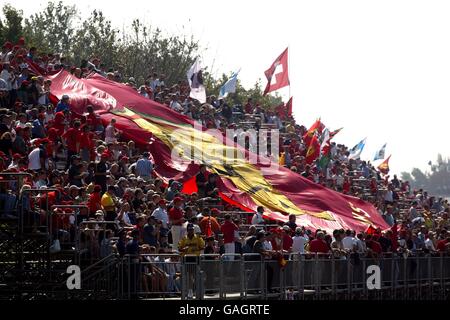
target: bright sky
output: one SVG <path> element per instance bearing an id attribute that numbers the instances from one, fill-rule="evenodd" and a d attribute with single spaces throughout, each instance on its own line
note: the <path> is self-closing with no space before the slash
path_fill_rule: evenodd
<path id="1" fill-rule="evenodd" d="M 172 33 L 194 34 L 206 49 L 202 54 L 204 62 L 217 74 L 226 73 L 242 68 L 240 78 L 245 86 L 250 86 L 259 78 L 265 78 L 263 73 L 286 47 L 290 47 L 290 65 L 291 93 L 294 98 L 294 113 L 297 120 L 309 127 L 319 115 L 330 129 L 345 128 L 334 140 L 352 146 L 367 136 L 367 144 L 361 158 L 372 160 L 376 150 L 387 142 L 387 155 L 392 154 L 390 165 L 394 174 L 417 167 L 425 170 L 429 160 L 435 160 L 438 152 L 450 157 L 448 126 L 450 99 L 450 1 L 380 0 L 375 1 L 343 0 L 300 1 L 296 0 L 230 0 L 224 1 L 190 0 L 138 1 L 68 0 L 68 4 L 76 3 L 84 16 L 94 9 L 100 9 L 120 28 L 137 18 Z M 47 1 L 13 0 L 13 4 L 27 15 L 43 7 Z M 288 89 L 281 93 L 287 97 Z"/>

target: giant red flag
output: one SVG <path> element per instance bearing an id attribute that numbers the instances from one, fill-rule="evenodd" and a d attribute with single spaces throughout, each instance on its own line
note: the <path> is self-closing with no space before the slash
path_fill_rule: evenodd
<path id="1" fill-rule="evenodd" d="M 363 232 L 370 224 L 384 230 L 390 228 L 371 204 L 354 197 L 344 195 L 317 184 L 286 168 L 262 163 L 250 163 L 243 160 L 228 164 L 209 160 L 219 157 L 226 161 L 224 142 L 228 146 L 235 146 L 234 142 L 225 137 L 223 141 L 207 132 L 201 127 L 196 126 L 192 120 L 165 106 L 143 97 L 130 87 L 96 75 L 86 79 L 79 79 L 66 71 L 62 71 L 48 78 L 52 80 L 52 93 L 59 98 L 65 93 L 71 97 L 71 109 L 79 114 L 85 112 L 87 105 L 92 104 L 105 125 L 114 117 L 118 128 L 123 133 L 122 139 L 132 139 L 139 145 L 148 149 L 154 159 L 156 175 L 167 182 L 171 179 L 183 182 L 185 192 L 196 192 L 195 178 L 201 162 L 208 163 L 208 170 L 219 175 L 217 183 L 220 197 L 225 201 L 245 211 L 254 212 L 258 206 L 265 206 L 265 217 L 272 220 L 287 221 L 290 213 L 297 215 L 297 223 L 313 230 L 318 228 L 330 231 L 334 229 L 350 229 Z M 183 151 L 192 149 L 203 152 L 202 156 L 193 160 L 183 158 Z M 205 140 L 198 142 L 192 138 L 193 132 Z M 238 146 L 230 148 L 251 154 Z"/>
<path id="2" fill-rule="evenodd" d="M 277 90 L 286 86 L 290 85 L 288 73 L 288 47 L 273 63 L 268 70 L 264 71 L 268 82 L 264 91 L 264 95 L 270 92 Z"/>

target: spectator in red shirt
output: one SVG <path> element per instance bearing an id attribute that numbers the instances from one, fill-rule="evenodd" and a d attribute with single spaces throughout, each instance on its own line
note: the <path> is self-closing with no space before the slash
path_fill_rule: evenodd
<path id="1" fill-rule="evenodd" d="M 450 239 L 448 236 L 448 232 L 445 230 L 443 230 L 441 234 L 441 241 L 440 239 L 437 243 L 436 250 L 440 252 L 445 252 L 447 251 L 449 247 Z"/>
<path id="2" fill-rule="evenodd" d="M 181 207 L 183 202 L 183 198 L 177 197 L 173 199 L 174 207 L 170 209 L 168 213 L 169 221 L 171 225 L 172 241 L 173 244 L 172 249 L 174 250 L 178 250 L 178 244 L 182 236 L 182 226 L 184 222 L 184 215 L 183 211 Z"/>
<path id="3" fill-rule="evenodd" d="M 290 234 L 292 230 L 291 229 L 288 225 L 284 225 L 286 226 L 283 226 L 283 250 L 290 252 L 293 244 L 293 240 Z"/>
<path id="4" fill-rule="evenodd" d="M 238 227 L 232 222 L 230 214 L 226 214 L 224 217 L 225 221 L 221 227 L 221 231 L 223 235 L 225 254 L 234 254 L 235 252 L 235 231 L 238 231 Z M 230 260 L 234 260 L 234 256 L 229 256 Z"/>
<path id="5" fill-rule="evenodd" d="M 319 231 L 318 233 L 317 231 L 316 239 L 315 239 L 310 242 L 309 251 L 313 253 L 328 253 L 330 252 L 330 248 L 329 246 L 324 239 L 325 234 L 321 231 Z"/>
<path id="6" fill-rule="evenodd" d="M 93 106 L 92 105 L 88 105 L 86 108 L 88 113 L 87 117 L 87 121 L 89 122 L 92 127 L 93 131 L 103 131 L 103 126 L 101 120 L 94 112 Z"/>
<path id="7" fill-rule="evenodd" d="M 80 147 L 80 138 L 81 134 L 80 129 L 81 124 L 79 121 L 75 121 L 74 124 L 73 128 L 71 128 L 62 135 L 62 136 L 65 140 L 65 142 L 67 146 L 67 163 L 66 168 L 68 168 L 70 164 L 70 160 L 72 155 L 77 155 L 79 151 Z"/>
<path id="8" fill-rule="evenodd" d="M 79 136 L 79 147 L 81 152 L 81 156 L 82 160 L 87 162 L 89 161 L 91 157 L 90 156 L 92 152 L 93 146 L 93 144 L 91 138 L 91 133 L 88 125 L 83 125 L 81 132 Z"/>
<path id="9" fill-rule="evenodd" d="M 87 205 L 88 205 L 91 216 L 95 215 L 96 211 L 98 210 L 102 210 L 101 203 L 101 193 L 102 189 L 101 186 L 97 185 L 96 184 L 93 191 L 94 192 L 90 194 Z"/>

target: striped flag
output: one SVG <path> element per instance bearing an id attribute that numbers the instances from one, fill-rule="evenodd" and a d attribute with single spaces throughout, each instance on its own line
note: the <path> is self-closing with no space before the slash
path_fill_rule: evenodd
<path id="1" fill-rule="evenodd" d="M 366 140 L 368 138 L 365 138 L 362 140 L 350 150 L 350 152 L 349 159 L 359 159 L 362 152 L 365 146 Z"/>
<path id="2" fill-rule="evenodd" d="M 236 91 L 237 77 L 240 71 L 240 70 L 235 73 L 232 74 L 232 75 L 227 81 L 220 89 L 218 99 L 223 99 L 227 97 L 228 95 L 228 93 L 233 93 Z"/>
<path id="3" fill-rule="evenodd" d="M 374 159 L 374 161 L 378 160 L 386 158 L 385 157 L 385 153 L 386 145 L 388 144 L 384 144 L 381 149 L 376 152 Z"/>

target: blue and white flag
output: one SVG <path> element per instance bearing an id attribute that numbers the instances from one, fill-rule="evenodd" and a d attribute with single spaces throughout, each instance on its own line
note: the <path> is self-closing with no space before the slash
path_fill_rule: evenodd
<path id="1" fill-rule="evenodd" d="M 376 152 L 374 159 L 374 161 L 378 160 L 386 158 L 385 157 L 385 153 L 386 145 L 388 144 L 384 144 L 381 149 Z"/>
<path id="2" fill-rule="evenodd" d="M 228 80 L 220 89 L 218 99 L 223 99 L 227 97 L 228 95 L 228 93 L 233 93 L 236 91 L 237 77 L 237 76 L 240 71 L 240 70 L 235 73 L 233 73 L 231 77 Z"/>
<path id="3" fill-rule="evenodd" d="M 362 152 L 365 146 L 366 140 L 368 138 L 365 138 L 362 140 L 350 150 L 350 152 L 349 159 L 359 159 Z"/>

